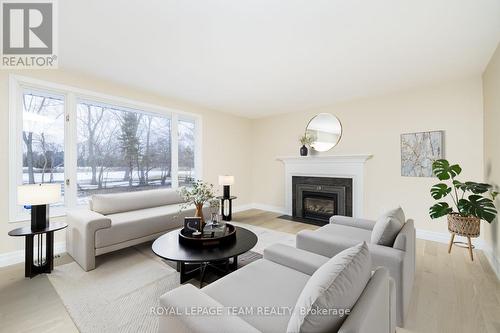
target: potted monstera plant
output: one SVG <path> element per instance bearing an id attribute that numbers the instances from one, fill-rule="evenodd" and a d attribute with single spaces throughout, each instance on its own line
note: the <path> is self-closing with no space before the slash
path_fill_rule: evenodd
<path id="1" fill-rule="evenodd" d="M 448 229 L 452 235 L 449 248 L 450 253 L 455 234 L 467 237 L 469 243 L 468 245 L 472 260 L 472 247 L 470 237 L 478 237 L 480 233 L 480 221 L 484 220 L 490 223 L 495 219 L 497 212 L 494 204 L 494 200 L 498 192 L 494 191 L 492 185 L 484 183 L 479 183 L 470 181 L 462 182 L 455 178 L 461 173 L 462 169 L 458 164 L 450 164 L 446 159 L 441 159 L 433 162 L 432 167 L 433 173 L 441 182 L 433 186 L 430 191 L 432 197 L 436 200 L 441 200 L 450 195 L 453 205 L 451 206 L 446 201 L 440 201 L 430 207 L 429 214 L 432 219 L 447 216 L 448 224 Z"/>

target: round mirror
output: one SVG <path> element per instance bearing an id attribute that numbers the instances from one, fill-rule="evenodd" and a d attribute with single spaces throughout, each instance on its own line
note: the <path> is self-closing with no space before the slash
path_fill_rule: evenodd
<path id="1" fill-rule="evenodd" d="M 310 147 L 319 152 L 324 152 L 329 150 L 336 146 L 340 140 L 342 133 L 342 126 L 338 118 L 331 114 L 327 113 L 320 113 L 310 120 L 306 128 L 306 136 L 310 137 L 312 141 Z"/>

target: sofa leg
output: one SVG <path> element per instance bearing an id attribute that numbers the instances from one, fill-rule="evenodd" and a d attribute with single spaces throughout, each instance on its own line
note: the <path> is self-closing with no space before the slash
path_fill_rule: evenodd
<path id="1" fill-rule="evenodd" d="M 449 241 L 448 253 L 451 253 L 452 246 L 454 241 L 455 235 L 455 233 L 452 233 L 451 236 L 450 243 Z"/>

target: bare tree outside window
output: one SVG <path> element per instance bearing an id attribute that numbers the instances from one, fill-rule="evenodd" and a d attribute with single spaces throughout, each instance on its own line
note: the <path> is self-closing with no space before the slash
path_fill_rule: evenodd
<path id="1" fill-rule="evenodd" d="M 15 92 L 18 88 L 21 95 L 17 108 L 9 111 L 15 126 L 15 134 L 19 139 L 15 148 L 8 153 L 18 167 L 9 169 L 10 188 L 17 188 L 18 184 L 60 183 L 63 200 L 50 206 L 56 208 L 50 211 L 52 217 L 66 213 L 64 209 L 87 204 L 92 195 L 175 187 L 192 185 L 198 176 L 195 172 L 195 158 L 198 153 L 198 117 L 187 113 L 147 106 L 133 101 L 125 102 L 112 96 L 105 100 L 93 100 L 92 93 L 85 94 L 69 89 L 44 86 L 38 83 L 27 82 L 13 87 Z M 9 201 L 9 213 L 13 219 L 25 219 L 28 207 L 21 207 L 13 201 Z M 177 147 L 171 146 L 174 141 Z"/>
<path id="2" fill-rule="evenodd" d="M 79 203 L 84 203 L 92 194 L 142 190 L 163 187 L 171 187 L 171 121 L 169 117 L 165 117 L 87 102 L 80 102 L 77 109 L 78 145 L 77 177 Z"/>
<path id="3" fill-rule="evenodd" d="M 22 134 L 23 142 L 23 159 L 22 184 L 47 183 L 64 183 L 64 99 L 32 92 L 25 92 L 22 99 L 23 105 L 23 130 Z"/>
<path id="4" fill-rule="evenodd" d="M 178 177 L 180 186 L 184 186 L 192 184 L 196 180 L 195 169 L 195 125 L 194 121 L 183 120 L 179 120 L 178 125 L 179 136 L 178 142 L 179 170 Z"/>

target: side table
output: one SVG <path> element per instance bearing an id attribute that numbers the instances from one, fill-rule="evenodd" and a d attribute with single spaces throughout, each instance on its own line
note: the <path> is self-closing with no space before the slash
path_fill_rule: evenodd
<path id="1" fill-rule="evenodd" d="M 8 235 L 14 237 L 25 236 L 25 277 L 33 278 L 35 276 L 42 273 L 50 273 L 53 269 L 54 243 L 54 232 L 65 228 L 69 225 L 63 222 L 50 222 L 48 226 L 45 228 L 37 230 L 32 230 L 30 226 L 17 228 L 9 232 Z M 34 255 L 34 237 L 37 236 L 37 254 L 35 259 Z M 43 260 L 43 253 L 44 233 L 45 235 L 45 260 Z"/>
<path id="2" fill-rule="evenodd" d="M 232 217 L 232 200 L 234 200 L 238 198 L 235 196 L 226 197 L 222 196 L 218 196 L 217 199 L 219 199 L 221 202 L 221 209 L 222 219 L 225 221 L 231 221 Z M 226 214 L 225 210 L 225 206 L 226 200 L 228 203 L 228 211 Z"/>

